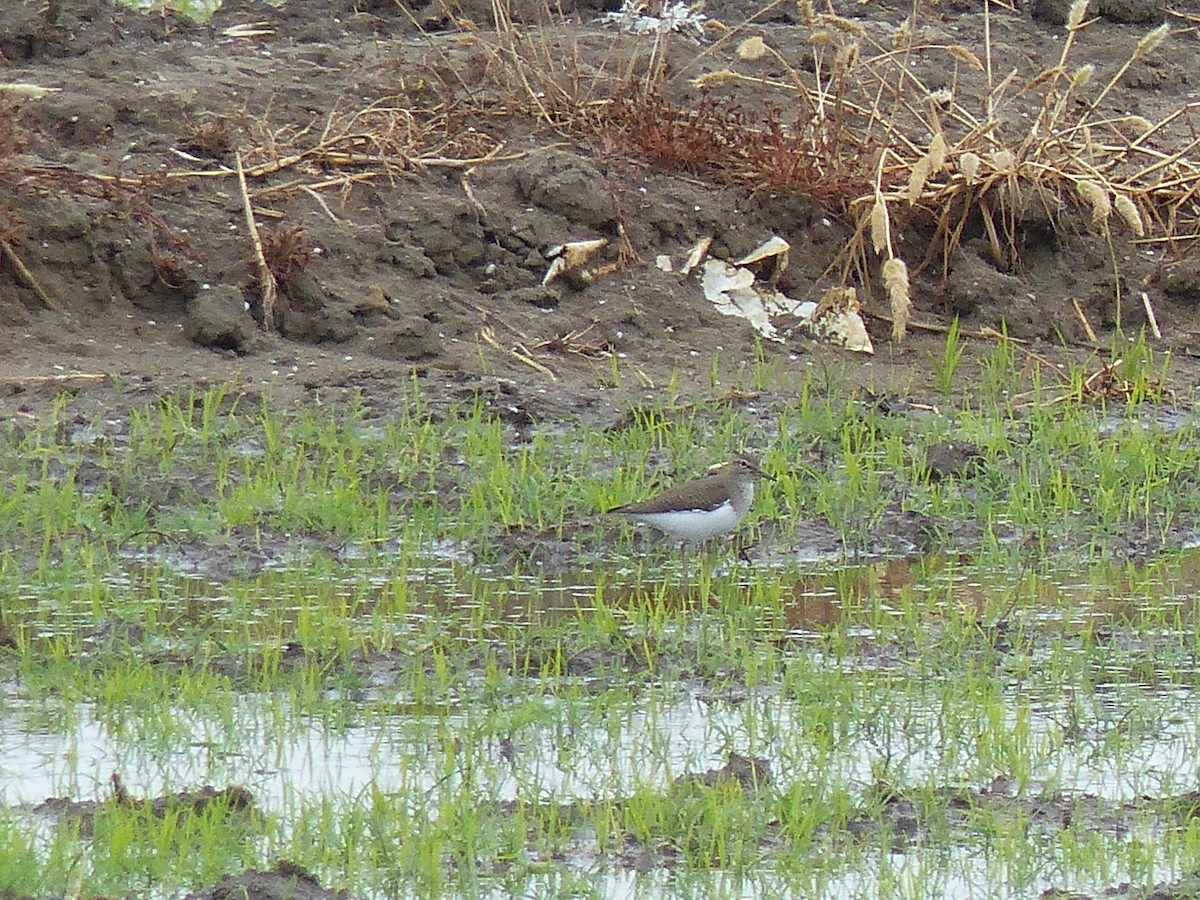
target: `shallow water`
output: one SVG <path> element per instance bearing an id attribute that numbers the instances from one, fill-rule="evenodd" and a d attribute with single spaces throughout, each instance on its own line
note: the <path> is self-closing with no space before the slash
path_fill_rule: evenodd
<path id="1" fill-rule="evenodd" d="M 768 761 L 771 797 L 835 788 L 864 804 L 883 776 L 894 791 L 956 790 L 978 807 L 1030 818 L 1027 827 L 1044 834 L 1045 854 L 1016 878 L 982 837 L 936 842 L 922 828 L 865 864 L 815 868 L 803 877 L 773 864 L 770 846 L 754 872 L 648 863 L 643 870 L 599 850 L 589 828 L 581 828 L 557 866 L 589 876 L 601 896 L 664 896 L 684 893 L 829 896 L 1027 896 L 1049 888 L 1090 891 L 1146 875 L 1117 860 L 1103 876 L 1065 870 L 1055 838 L 1084 802 L 1109 846 L 1165 846 L 1160 833 L 1178 826 L 1146 802 L 1198 789 L 1195 759 L 1200 758 L 1200 702 L 1192 643 L 1200 554 L 1188 554 L 1169 565 L 1112 571 L 1090 581 L 1048 573 L 1004 580 L 956 561 L 886 562 L 794 576 L 773 572 L 783 599 L 776 615 L 762 617 L 759 635 L 730 635 L 778 647 L 773 671 L 685 677 L 602 659 L 598 671 L 524 679 L 525 691 L 493 691 L 483 669 L 433 701 L 415 696 L 390 667 L 411 665 L 412 655 L 378 666 L 352 691 L 334 687 L 302 701 L 290 694 L 231 689 L 200 702 L 134 703 L 52 693 L 30 698 L 19 674 L 6 682 L 0 699 L 0 802 L 24 818 L 44 799 L 104 800 L 115 772 L 133 797 L 154 797 L 204 785 L 247 787 L 261 810 L 284 830 L 303 808 L 329 808 L 336 818 L 385 794 L 416 815 L 436 815 L 449 795 L 475 804 L 620 802 L 640 791 L 670 792 L 677 778 L 722 768 L 731 752 Z M 415 639 L 426 629 L 488 635 L 491 627 L 563 627 L 602 613 L 634 632 L 646 590 L 609 585 L 603 610 L 595 607 L 596 586 L 582 583 L 526 591 L 512 581 L 496 583 L 494 596 L 455 583 L 453 568 L 439 564 L 408 576 L 421 587 L 393 632 Z M 244 590 L 200 589 L 194 580 L 160 609 L 162 621 L 203 622 L 210 640 L 220 640 L 228 619 L 246 614 Z M 30 595 L 24 621 L 34 642 L 95 625 L 97 605 L 81 599 L 78 609 L 52 608 Z M 668 589 L 657 604 L 673 618 L 667 632 L 724 627 L 717 608 Z M 1002 634 L 1000 641 L 947 652 L 940 634 L 956 616 Z M 371 577 L 348 609 L 366 620 L 373 615 L 371 591 L 387 590 L 387 579 Z M 258 600 L 263 621 L 304 612 L 266 601 L 275 584 L 268 579 Z M 1147 870 L 1165 879 L 1181 867 L 1177 855 L 1163 851 Z M 130 635 L 92 627 L 82 654 Z M 765 576 L 734 569 L 724 576 L 738 594 Z M 142 649 L 175 642 L 149 623 Z"/>

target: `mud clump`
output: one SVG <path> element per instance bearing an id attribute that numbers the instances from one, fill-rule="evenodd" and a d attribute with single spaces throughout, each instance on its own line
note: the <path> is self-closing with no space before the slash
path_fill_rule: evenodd
<path id="1" fill-rule="evenodd" d="M 124 809 L 143 811 L 154 818 L 161 819 L 170 814 L 202 814 L 212 806 L 228 814 L 252 814 L 255 808 L 253 794 L 243 787 L 233 786 L 220 790 L 207 786 L 195 791 L 182 791 L 149 799 L 131 796 L 118 773 L 111 775 L 112 795 L 100 801 L 77 801 L 65 797 L 48 799 L 34 806 L 33 813 L 77 821 L 81 834 L 90 835 L 97 815 L 107 807 L 120 807 Z"/>
<path id="2" fill-rule="evenodd" d="M 188 894 L 186 900 L 347 900 L 349 893 L 343 890 L 334 892 L 323 888 L 317 879 L 303 867 L 287 861 L 280 861 L 270 871 L 248 870 L 236 876 L 226 875 L 216 886 L 204 891 Z"/>
<path id="3" fill-rule="evenodd" d="M 183 333 L 190 340 L 202 346 L 219 350 L 226 350 L 241 354 L 249 352 L 258 333 L 256 324 L 246 308 L 240 291 L 231 286 L 224 285 L 199 293 L 188 307 Z"/>

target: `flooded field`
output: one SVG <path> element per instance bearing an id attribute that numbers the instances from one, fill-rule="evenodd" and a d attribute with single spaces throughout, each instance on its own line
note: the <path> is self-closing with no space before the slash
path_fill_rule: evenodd
<path id="1" fill-rule="evenodd" d="M 275 896 L 302 881 L 313 896 L 589 896 L 1032 897 L 1050 891 L 1142 897 L 1152 886 L 1186 895 L 1200 859 L 1196 599 L 1200 583 L 1194 524 L 1195 423 L 1183 409 L 1150 416 L 1060 403 L 1005 417 L 977 411 L 915 416 L 806 398 L 765 412 L 722 405 L 654 415 L 617 433 L 513 432 L 481 404 L 433 412 L 416 395 L 404 413 L 282 416 L 216 391 L 166 399 L 143 415 L 88 423 L 47 422 L 7 437 L 0 671 L 0 888 L 12 896 L 189 895 L 252 873 L 262 879 L 250 896 Z M 739 534 L 683 561 L 671 542 L 600 514 L 707 464 L 706 446 L 756 448 L 771 476 Z M 972 449 L 953 472 L 934 467 L 951 439 Z"/>
<path id="2" fill-rule="evenodd" d="M 542 609 L 527 586 L 460 572 L 500 613 L 448 606 L 455 570 L 408 573 L 409 610 L 380 608 L 401 591 L 373 566 L 356 564 L 339 572 L 340 586 L 292 572 L 238 585 L 238 602 L 283 633 L 224 654 L 227 607 L 208 582 L 158 581 L 158 618 L 113 619 L 82 597 L 79 610 L 12 612 L 8 624 L 31 646 L 60 650 L 28 658 L 5 685 L 0 791 L 7 834 L 25 840 L 31 858 L 61 854 L 88 868 L 88 882 L 108 891 L 138 873 L 152 893 L 168 896 L 212 867 L 234 869 L 239 859 L 302 859 L 323 883 L 369 897 L 446 891 L 465 895 L 575 891 L 590 895 L 1029 896 L 1051 889 L 1086 891 L 1175 880 L 1196 865 L 1196 768 L 1200 747 L 1194 608 L 1200 554 L 1188 551 L 1168 565 L 1093 569 L 1070 584 L 1062 573 L 1026 574 L 1019 582 L 947 561 L 822 567 L 802 575 L 736 563 L 712 575 L 703 605 L 662 584 L 575 593 L 577 606 Z M 148 800 L 203 789 L 248 791 L 253 810 L 230 810 L 220 794 L 210 807 L 151 812 Z M 164 873 L 140 872 L 152 855 Z"/>

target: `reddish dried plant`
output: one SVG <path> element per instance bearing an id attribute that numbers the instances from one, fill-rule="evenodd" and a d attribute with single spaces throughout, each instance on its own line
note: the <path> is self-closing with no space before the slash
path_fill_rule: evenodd
<path id="1" fill-rule="evenodd" d="M 224 115 L 217 115 L 206 121 L 196 125 L 184 137 L 180 145 L 185 149 L 211 159 L 223 159 L 232 152 L 234 143 L 232 119 Z"/>
<path id="2" fill-rule="evenodd" d="M 19 239 L 24 223 L 17 214 L 11 211 L 0 209 L 0 243 L 13 244 Z"/>
<path id="3" fill-rule="evenodd" d="M 0 179 L 7 180 L 16 167 L 16 158 L 25 148 L 27 141 L 27 133 L 18 120 L 20 106 L 13 102 L 0 102 Z"/>
<path id="4" fill-rule="evenodd" d="M 704 96 L 695 104 L 687 107 L 668 99 L 656 90 L 645 91 L 636 87 L 618 92 L 586 125 L 607 150 L 641 158 L 662 169 L 707 176 L 757 189 L 796 190 L 827 204 L 839 205 L 862 193 L 870 182 L 872 151 L 830 127 L 814 129 L 812 125 L 799 128 L 786 124 L 779 110 L 751 111 L 736 102 Z"/>
<path id="5" fill-rule="evenodd" d="M 293 279 L 310 264 L 313 256 L 312 245 L 301 224 L 262 231 L 261 236 L 263 255 L 268 268 L 278 285 L 284 285 Z M 257 271 L 257 261 L 251 260 L 247 263 Z"/>
<path id="6" fill-rule="evenodd" d="M 187 281 L 187 272 L 184 264 L 178 255 L 168 250 L 164 250 L 156 244 L 151 247 L 152 263 L 157 278 L 164 287 L 173 290 L 180 290 Z"/>

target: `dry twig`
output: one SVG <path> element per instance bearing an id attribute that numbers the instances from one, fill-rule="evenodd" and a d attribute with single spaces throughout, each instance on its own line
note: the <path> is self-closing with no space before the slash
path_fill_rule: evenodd
<path id="1" fill-rule="evenodd" d="M 480 331 L 480 337 L 487 343 L 496 349 L 516 359 L 522 363 L 547 376 L 553 381 L 557 381 L 557 377 L 552 370 L 533 359 L 529 353 L 522 345 L 518 344 L 513 348 L 507 348 L 503 346 L 496 340 L 494 331 L 490 325 L 484 325 Z"/>
<path id="2" fill-rule="evenodd" d="M 262 301 L 262 320 L 261 327 L 268 332 L 274 331 L 274 306 L 277 287 L 275 277 L 268 266 L 247 187 L 246 177 L 240 151 L 235 153 L 236 167 L 248 232 L 252 240 L 257 267 Z"/>
<path id="3" fill-rule="evenodd" d="M 3 255 L 5 260 L 11 265 L 19 281 L 23 282 L 38 298 L 44 308 L 53 311 L 58 311 L 62 308 L 56 301 L 51 298 L 35 277 L 24 264 L 6 240 L 0 240 L 0 251 Z"/>

